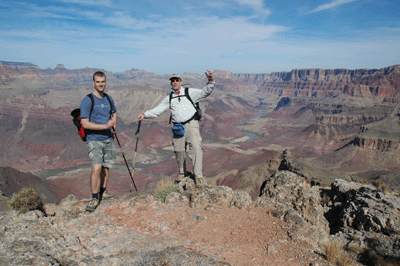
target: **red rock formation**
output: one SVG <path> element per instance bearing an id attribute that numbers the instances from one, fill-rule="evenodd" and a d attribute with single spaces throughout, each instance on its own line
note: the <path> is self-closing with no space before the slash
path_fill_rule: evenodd
<path id="1" fill-rule="evenodd" d="M 296 69 L 289 72 L 273 72 L 270 74 L 235 74 L 235 77 L 240 80 L 255 84 L 260 84 L 260 80 L 264 81 L 260 87 L 260 91 L 281 96 L 286 96 L 317 97 L 321 98 L 334 96 L 342 93 L 359 97 L 371 97 L 375 96 L 382 97 L 394 97 L 399 92 L 400 86 L 400 80 L 399 76 L 400 70 L 400 65 L 395 65 L 389 67 L 377 70 L 363 69 L 354 70 L 340 69 Z"/>

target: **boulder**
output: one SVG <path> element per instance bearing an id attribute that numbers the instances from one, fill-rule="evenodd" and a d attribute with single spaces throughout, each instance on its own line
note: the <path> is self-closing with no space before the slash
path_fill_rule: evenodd
<path id="1" fill-rule="evenodd" d="M 262 207 L 266 208 L 269 213 L 287 222 L 291 228 L 289 231 L 290 236 L 295 240 L 306 242 L 310 244 L 314 247 L 320 246 L 327 241 L 329 234 L 329 225 L 324 216 L 324 209 L 320 203 L 321 199 L 320 196 L 319 187 L 310 187 L 305 178 L 295 173 L 288 171 L 279 171 L 267 178 L 261 187 L 260 198 L 256 199 L 256 205 Z"/>

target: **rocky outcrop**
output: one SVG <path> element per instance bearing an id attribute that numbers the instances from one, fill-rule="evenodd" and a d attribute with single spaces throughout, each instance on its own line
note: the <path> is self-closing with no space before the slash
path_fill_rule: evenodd
<path id="1" fill-rule="evenodd" d="M 330 205 L 330 209 L 326 213 L 326 217 L 330 223 L 331 232 L 342 238 L 345 242 L 348 248 L 369 250 L 366 255 L 375 260 L 379 256 L 388 260 L 399 261 L 400 257 L 400 202 L 399 195 L 387 192 L 383 182 L 379 187 L 374 187 L 357 183 L 344 181 L 339 179 L 332 183 L 330 190 L 325 192 L 331 200 Z"/>
<path id="2" fill-rule="evenodd" d="M 379 259 L 387 262 L 400 260 L 400 200 L 398 192 L 389 192 L 384 183 L 377 180 L 376 186 L 366 185 L 337 178 L 328 188 L 315 186 L 311 187 L 306 183 L 304 178 L 294 173 L 286 171 L 279 171 L 267 178 L 262 187 L 261 196 L 256 201 L 258 205 L 266 208 L 267 212 L 287 222 L 289 227 L 288 233 L 291 238 L 296 241 L 323 245 L 329 242 L 329 234 L 334 235 L 344 244 L 345 248 L 358 256 L 359 261 L 366 261 L 375 263 Z"/>
<path id="3" fill-rule="evenodd" d="M 285 223 L 267 214 L 260 204 L 257 208 L 247 193 L 233 190 L 226 186 L 217 187 L 207 185 L 200 189 L 194 187 L 194 182 L 187 177 L 180 186 L 179 192 L 174 192 L 168 195 L 164 203 L 148 194 L 126 194 L 121 197 L 102 201 L 98 208 L 92 213 L 84 212 L 86 200 L 79 201 L 75 196 L 71 195 L 64 199 L 60 205 L 45 205 L 46 214 L 36 210 L 21 215 L 16 211 L 0 214 L 0 263 L 6 265 L 152 265 L 247 265 L 249 261 L 257 265 L 267 264 L 280 265 L 290 260 L 292 265 L 310 265 L 311 262 L 323 265 L 323 259 L 309 250 L 308 246 L 294 245 L 285 232 Z M 310 220 L 316 221 L 314 215 L 310 213 L 299 225 L 305 225 Z M 291 211 L 284 220 L 300 219 Z"/>
<path id="4" fill-rule="evenodd" d="M 285 221 L 289 224 L 290 228 L 288 232 L 290 236 L 293 240 L 308 243 L 314 247 L 322 246 L 327 241 L 329 229 L 328 222 L 324 217 L 324 210 L 320 203 L 319 187 L 311 187 L 304 177 L 289 171 L 279 171 L 266 179 L 261 188 L 260 196 L 257 200 L 257 205 L 267 209 L 267 212 Z"/>

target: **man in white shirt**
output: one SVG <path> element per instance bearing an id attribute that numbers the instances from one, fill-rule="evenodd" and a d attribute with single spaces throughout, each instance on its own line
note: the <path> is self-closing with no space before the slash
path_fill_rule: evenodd
<path id="1" fill-rule="evenodd" d="M 201 187 L 206 183 L 203 176 L 202 169 L 203 151 L 202 153 L 201 144 L 202 140 L 199 129 L 198 113 L 195 104 L 211 94 L 215 86 L 215 82 L 213 78 L 213 73 L 209 70 L 207 70 L 206 74 L 208 81 L 206 85 L 203 89 L 188 88 L 188 92 L 190 99 L 185 95 L 185 90 L 182 86 L 183 81 L 180 75 L 172 75 L 170 78 L 171 86 L 173 91 L 162 100 L 159 105 L 152 109 L 138 115 L 138 119 L 139 121 L 145 118 L 154 118 L 171 109 L 171 117 L 174 127 L 182 123 L 184 130 L 183 136 L 173 135 L 173 146 L 179 169 L 179 173 L 177 176 L 176 181 L 178 182 L 185 177 L 186 169 L 185 163 L 186 151 L 186 144 L 189 149 L 188 154 L 193 164 L 193 173 L 195 177 L 195 182 L 197 187 Z"/>

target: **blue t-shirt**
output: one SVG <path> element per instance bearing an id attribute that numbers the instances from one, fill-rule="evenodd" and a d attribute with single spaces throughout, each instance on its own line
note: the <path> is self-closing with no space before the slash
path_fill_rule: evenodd
<path id="1" fill-rule="evenodd" d="M 90 113 L 92 102 L 88 95 L 83 99 L 80 106 L 81 112 L 81 118 L 90 118 L 90 122 L 98 124 L 105 124 L 109 121 L 110 117 L 110 112 L 112 109 L 112 113 L 116 112 L 115 104 L 111 96 L 108 95 L 112 104 L 111 107 L 109 101 L 105 95 L 103 98 L 98 98 L 92 93 L 94 100 L 94 106 L 92 112 L 90 116 Z M 104 130 L 87 130 L 87 138 L 86 136 L 87 141 L 92 140 L 102 140 L 113 139 L 113 135 L 111 132 L 111 128 Z"/>

